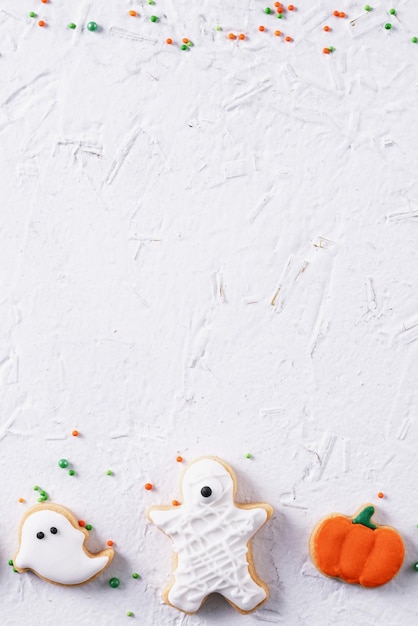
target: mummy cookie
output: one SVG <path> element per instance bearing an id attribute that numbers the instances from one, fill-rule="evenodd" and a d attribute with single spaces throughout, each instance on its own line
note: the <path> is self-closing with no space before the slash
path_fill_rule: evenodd
<path id="1" fill-rule="evenodd" d="M 332 514 L 321 521 L 314 530 L 310 538 L 310 552 L 313 562 L 320 572 L 331 577 L 335 577 L 352 584 L 359 584 L 364 587 L 377 587 L 390 581 L 398 572 L 403 562 L 405 551 L 403 541 L 398 532 L 393 527 L 375 525 L 371 519 L 375 510 L 373 505 L 365 505 L 354 518 L 339 514 Z"/>
<path id="2" fill-rule="evenodd" d="M 79 585 L 87 582 L 99 575 L 104 568 L 108 566 L 113 557 L 113 549 L 104 550 L 97 554 L 91 554 L 84 545 L 89 533 L 78 525 L 78 521 L 74 514 L 62 506 L 54 504 L 42 504 L 31 508 L 25 515 L 22 520 L 19 531 L 19 547 L 13 561 L 15 567 L 20 573 L 30 570 L 46 581 L 62 585 Z"/>
<path id="3" fill-rule="evenodd" d="M 268 599 L 268 587 L 256 574 L 252 556 L 250 540 L 260 527 L 271 517 L 273 510 L 269 504 L 235 504 L 236 480 L 233 471 L 226 463 L 215 457 L 203 457 L 192 462 L 185 470 L 182 480 L 183 505 L 179 506 L 152 507 L 147 514 L 148 518 L 173 540 L 174 559 L 172 580 L 162 596 L 166 603 L 186 613 L 195 613 L 211 593 L 220 593 L 239 612 L 250 613 Z"/>

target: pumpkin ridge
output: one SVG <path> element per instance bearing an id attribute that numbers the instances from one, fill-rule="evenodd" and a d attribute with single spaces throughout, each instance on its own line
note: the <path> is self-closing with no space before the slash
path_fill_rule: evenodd
<path id="1" fill-rule="evenodd" d="M 371 558 L 373 552 L 375 551 L 376 547 L 376 540 L 373 544 L 373 545 L 366 560 L 365 561 L 363 568 L 363 572 L 365 570 L 367 565 Z M 359 578 L 362 578 L 363 574 L 362 576 Z M 360 584 L 362 584 L 361 582 Z"/>
<path id="2" fill-rule="evenodd" d="M 337 576 L 342 580 L 351 584 L 357 584 L 359 581 L 356 574 L 356 576 L 350 579 L 342 570 L 343 569 L 340 565 L 340 560 L 344 552 L 344 548 L 347 542 L 351 541 L 353 534 L 357 532 L 358 524 L 351 523 L 351 526 L 341 545 L 340 554 L 338 561 L 338 572 Z M 374 547 L 375 541 L 373 541 L 365 560 L 361 568 L 362 572 L 364 568 L 364 565 L 369 559 Z M 358 576 L 361 577 L 361 572 Z"/>
<path id="3" fill-rule="evenodd" d="M 376 538 L 374 534 L 375 533 L 375 529 L 371 529 L 373 533 L 374 539 L 373 544 L 372 544 L 368 554 L 363 564 L 362 571 L 366 568 L 365 567 L 371 556 L 373 551 L 374 551 L 376 544 Z M 353 523 L 353 531 L 355 528 L 356 524 Z M 370 528 L 368 527 L 366 526 L 366 528 Z M 361 579 L 361 574 L 360 577 Z"/>
<path id="4" fill-rule="evenodd" d="M 319 570 L 326 575 L 332 577 L 339 577 L 338 569 L 340 568 L 339 555 L 340 550 L 349 526 L 349 518 L 338 514 L 321 521 L 314 532 L 311 538 L 314 546 L 315 561 Z M 343 525 L 343 533 L 340 529 L 335 536 L 335 521 L 339 526 Z M 324 533 L 327 538 L 325 540 L 327 548 L 324 552 Z M 331 536 L 328 536 L 331 528 Z"/>
<path id="5" fill-rule="evenodd" d="M 364 565 L 362 575 L 360 580 L 360 584 L 367 587 L 375 586 L 379 586 L 388 582 L 394 577 L 399 570 L 402 565 L 404 558 L 405 552 L 404 545 L 402 539 L 396 531 L 394 531 L 397 536 L 398 542 L 402 549 L 401 556 L 397 558 L 394 564 L 392 559 L 391 568 L 392 572 L 390 576 L 380 577 L 379 581 L 374 580 L 372 585 L 366 582 L 365 573 L 372 557 L 373 557 L 376 549 L 381 549 L 381 546 L 378 546 L 378 541 L 375 541 L 372 549 Z M 392 527 L 381 526 L 378 530 L 394 530 L 390 528 Z M 370 581 L 370 574 L 368 571 L 368 576 Z"/>
<path id="6" fill-rule="evenodd" d="M 351 530 L 351 528 L 345 536 L 342 543 L 341 543 L 338 560 L 338 572 L 337 576 L 342 579 L 341 572 L 341 560 L 344 548 L 345 545 Z"/>

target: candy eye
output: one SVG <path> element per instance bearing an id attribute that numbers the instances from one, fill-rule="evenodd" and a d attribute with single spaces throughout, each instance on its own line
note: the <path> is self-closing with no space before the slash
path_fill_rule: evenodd
<path id="1" fill-rule="evenodd" d="M 50 529 L 50 533 L 54 535 L 57 534 L 58 531 L 56 527 L 51 527 Z"/>
<path id="2" fill-rule="evenodd" d="M 197 507 L 208 507 L 217 502 L 224 496 L 225 490 L 221 481 L 216 477 L 209 474 L 205 476 L 200 476 L 194 481 L 190 481 L 190 484 L 183 484 L 183 491 L 184 499 L 191 503 L 193 502 Z"/>
<path id="3" fill-rule="evenodd" d="M 36 536 L 37 536 L 38 539 L 43 539 L 45 535 L 44 534 L 41 530 L 40 532 L 38 532 Z"/>
<path id="4" fill-rule="evenodd" d="M 224 492 L 223 487 L 221 483 L 216 477 L 211 476 L 202 480 L 195 493 L 195 497 L 198 503 L 203 506 L 211 504 L 218 501 L 222 496 Z"/>
<path id="5" fill-rule="evenodd" d="M 201 490 L 201 495 L 205 498 L 209 498 L 212 494 L 212 489 L 208 486 L 203 486 Z"/>

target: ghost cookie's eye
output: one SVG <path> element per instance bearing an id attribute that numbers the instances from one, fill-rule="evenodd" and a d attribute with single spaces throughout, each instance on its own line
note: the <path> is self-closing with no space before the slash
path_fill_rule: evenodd
<path id="1" fill-rule="evenodd" d="M 43 539 L 45 535 L 44 534 L 41 530 L 40 532 L 38 532 L 36 536 L 37 536 L 38 539 Z"/>
<path id="2" fill-rule="evenodd" d="M 50 533 L 54 535 L 57 534 L 58 531 L 56 527 L 51 527 L 50 529 Z"/>
<path id="3" fill-rule="evenodd" d="M 212 489 L 208 486 L 203 486 L 201 490 L 201 495 L 206 498 L 210 497 L 212 494 Z"/>

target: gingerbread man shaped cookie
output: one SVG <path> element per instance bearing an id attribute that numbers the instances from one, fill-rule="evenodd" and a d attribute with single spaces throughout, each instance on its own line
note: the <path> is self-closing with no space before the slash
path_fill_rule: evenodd
<path id="1" fill-rule="evenodd" d="M 172 539 L 175 556 L 172 580 L 163 595 L 164 602 L 186 613 L 195 613 L 211 593 L 221 593 L 234 608 L 243 613 L 251 612 L 268 599 L 268 586 L 258 578 L 252 559 L 250 540 L 260 527 L 271 517 L 273 510 L 269 504 L 262 503 L 250 504 L 235 504 L 236 480 L 233 471 L 226 463 L 215 457 L 203 457 L 192 462 L 185 470 L 182 481 L 183 505 L 175 507 L 152 507 L 147 514 L 149 519 Z"/>

